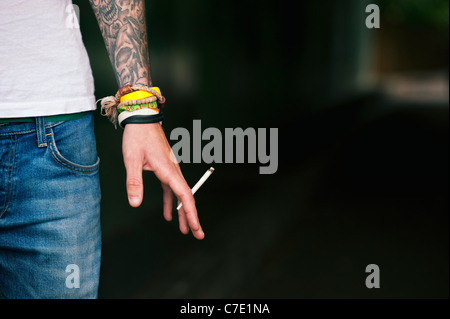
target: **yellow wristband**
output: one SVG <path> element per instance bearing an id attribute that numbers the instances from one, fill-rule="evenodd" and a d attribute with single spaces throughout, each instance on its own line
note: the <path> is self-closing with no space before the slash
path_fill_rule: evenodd
<path id="1" fill-rule="evenodd" d="M 139 90 L 127 94 L 123 96 L 120 98 L 120 102 L 122 102 L 128 100 L 136 100 L 145 98 L 153 96 L 154 94 L 151 93 L 146 91 Z M 158 87 L 152 87 L 150 88 L 156 91 L 160 94 L 162 93 Z"/>

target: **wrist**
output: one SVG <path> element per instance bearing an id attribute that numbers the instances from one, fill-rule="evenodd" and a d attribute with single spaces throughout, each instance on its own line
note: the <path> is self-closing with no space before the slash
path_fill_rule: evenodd
<path id="1" fill-rule="evenodd" d="M 127 124 L 132 123 L 140 124 L 149 123 L 153 123 L 162 121 L 163 117 L 160 111 L 163 107 L 166 100 L 164 96 L 162 96 L 161 91 L 158 87 L 150 87 L 139 85 L 133 85 L 129 84 L 119 89 L 115 96 L 106 97 L 101 100 L 101 105 L 102 115 L 108 116 L 111 122 L 113 122 L 116 127 L 117 123 L 122 127 Z M 148 111 L 141 112 L 146 109 Z"/>

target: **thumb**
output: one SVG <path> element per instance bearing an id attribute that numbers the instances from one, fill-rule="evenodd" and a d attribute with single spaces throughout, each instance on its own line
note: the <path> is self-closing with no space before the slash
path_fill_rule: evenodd
<path id="1" fill-rule="evenodd" d="M 126 185 L 129 204 L 133 207 L 137 207 L 141 205 L 143 198 L 143 191 L 142 168 L 142 163 L 138 161 L 133 161 L 131 162 L 129 161 L 125 163 L 127 177 L 126 175 Z"/>

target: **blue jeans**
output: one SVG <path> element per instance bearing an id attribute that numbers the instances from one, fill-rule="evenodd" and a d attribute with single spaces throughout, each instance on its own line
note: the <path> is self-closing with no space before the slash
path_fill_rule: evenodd
<path id="1" fill-rule="evenodd" d="M 44 122 L 43 117 L 36 118 L 35 123 L 14 123 L 0 124 L 0 298 L 97 298 L 100 267 L 101 241 L 100 224 L 100 208 L 99 159 L 97 155 L 92 112 L 88 112 L 85 116 L 76 120 L 61 122 Z"/>

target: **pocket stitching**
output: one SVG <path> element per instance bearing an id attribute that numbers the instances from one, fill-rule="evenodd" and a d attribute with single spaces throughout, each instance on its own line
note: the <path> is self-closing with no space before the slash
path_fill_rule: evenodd
<path id="1" fill-rule="evenodd" d="M 64 157 L 59 151 L 56 145 L 54 138 L 53 132 L 47 134 L 47 138 L 51 137 L 49 143 L 50 152 L 52 156 L 56 162 L 64 167 L 69 169 L 73 171 L 87 174 L 91 173 L 95 173 L 98 171 L 100 159 L 97 155 L 97 159 L 95 163 L 91 165 L 82 165 L 72 162 Z"/>

